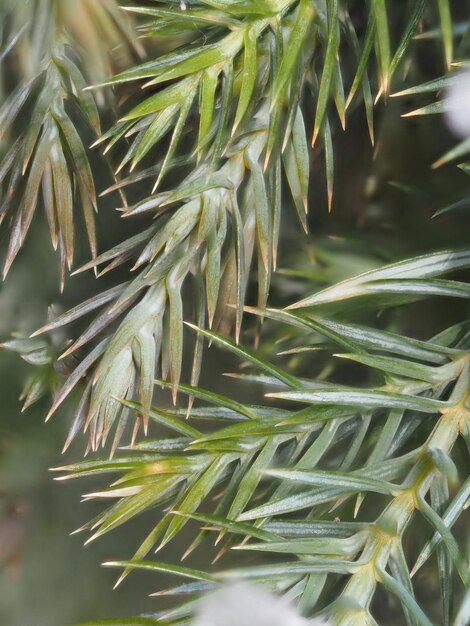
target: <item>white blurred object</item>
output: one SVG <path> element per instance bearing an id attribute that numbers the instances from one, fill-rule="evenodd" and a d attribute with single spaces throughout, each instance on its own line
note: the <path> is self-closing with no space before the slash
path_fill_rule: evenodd
<path id="1" fill-rule="evenodd" d="M 213 593 L 207 595 L 201 604 L 198 612 L 191 626 L 328 626 L 327 621 L 317 620 L 310 621 L 300 616 L 292 605 L 284 598 L 276 596 L 260 588 L 241 583 L 237 583 L 225 587 Z"/>
<path id="2" fill-rule="evenodd" d="M 461 138 L 470 138 L 470 70 L 456 75 L 445 92 L 445 114 L 448 126 L 454 134 Z"/>

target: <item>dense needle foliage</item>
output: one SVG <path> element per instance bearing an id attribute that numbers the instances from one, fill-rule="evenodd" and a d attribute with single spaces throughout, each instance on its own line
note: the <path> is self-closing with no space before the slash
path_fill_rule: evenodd
<path id="1" fill-rule="evenodd" d="M 343 242 L 334 244 L 342 279 L 332 281 L 322 242 L 309 232 L 320 179 L 328 209 L 334 213 L 336 138 L 352 113 L 365 116 L 364 130 L 374 144 L 374 111 L 395 96 L 417 104 L 405 117 L 444 113 L 443 93 L 468 59 L 470 25 L 465 10 L 447 0 L 200 0 L 120 3 L 116 0 L 8 0 L 2 3 L 0 29 L 0 216 L 5 239 L 4 277 L 34 228 L 36 208 L 44 210 L 52 246 L 59 256 L 61 289 L 67 284 L 69 271 L 88 272 L 94 295 L 62 314 L 55 313 L 31 338 L 15 338 L 4 344 L 38 367 L 24 389 L 25 408 L 52 390 L 51 416 L 64 404 L 72 415 L 66 449 L 82 431 L 86 433 L 88 459 L 59 469 L 62 478 L 113 474 L 112 482 L 86 497 L 113 502 L 84 528 L 93 540 L 146 511 L 150 531 L 128 561 L 107 564 L 123 569 L 120 581 L 137 568 L 181 578 L 157 600 L 155 614 L 108 622 L 122 626 L 190 624 L 200 594 L 232 580 L 249 580 L 290 597 L 304 616 L 323 615 L 335 626 L 388 624 L 464 626 L 470 622 L 468 538 L 460 529 L 470 495 L 470 341 L 468 316 L 470 249 L 448 245 L 422 253 L 423 241 L 402 261 L 394 250 L 370 251 L 364 271 L 353 271 L 366 252 Z M 200 385 L 207 342 L 231 355 L 243 370 L 227 379 L 222 393 Z M 237 554 L 237 567 L 223 564 L 202 569 L 155 560 L 154 552 L 179 538 L 186 558 L 202 545 L 217 559 Z M 113 199 L 129 234 L 102 253 L 95 215 L 101 201 L 96 191 Z M 303 239 L 316 260 L 314 272 L 290 254 L 291 266 L 278 275 L 278 245 L 293 249 Z M 409 318 L 440 301 L 447 304 L 430 336 L 425 336 Z M 456 163 L 468 174 L 469 138 L 442 155 L 433 168 Z M 431 40 L 435 74 L 420 82 L 420 45 Z M 440 585 L 440 606 L 430 601 L 416 573 L 422 570 Z M 467 196 L 442 208 L 441 214 L 468 206 Z M 77 268 L 73 260 L 84 257 L 83 230 L 92 258 Z M 274 307 L 267 303 L 276 274 L 279 279 Z M 246 386 L 252 395 L 249 403 L 239 391 Z M 188 539 L 186 525 L 197 533 Z"/>

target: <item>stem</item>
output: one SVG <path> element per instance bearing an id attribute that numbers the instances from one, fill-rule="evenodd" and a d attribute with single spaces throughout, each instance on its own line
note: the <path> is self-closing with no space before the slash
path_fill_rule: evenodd
<path id="1" fill-rule="evenodd" d="M 393 499 L 371 528 L 370 534 L 359 560 L 364 565 L 351 576 L 342 594 L 333 608 L 332 621 L 337 626 L 362 626 L 370 620 L 369 608 L 378 584 L 383 582 L 383 574 L 394 551 L 399 544 L 420 503 L 424 499 L 436 476 L 436 466 L 424 456 L 410 472 L 404 482 L 409 486 Z M 444 410 L 423 449 L 438 449 L 448 455 L 451 451 L 466 421 L 470 420 L 470 412 L 465 404 L 470 394 L 470 355 L 462 359 L 462 368 L 449 400 L 450 407 Z M 352 612 L 349 608 L 353 603 L 358 609 Z M 348 611 L 343 608 L 348 605 Z"/>

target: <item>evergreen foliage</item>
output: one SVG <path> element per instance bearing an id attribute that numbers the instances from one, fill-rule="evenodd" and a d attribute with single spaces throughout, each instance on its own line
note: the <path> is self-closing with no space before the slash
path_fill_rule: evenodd
<path id="1" fill-rule="evenodd" d="M 72 395 L 76 401 L 66 448 L 82 430 L 88 435 L 87 453 L 107 452 L 59 469 L 61 478 L 113 475 L 110 485 L 85 497 L 113 502 L 84 528 L 92 541 L 144 512 L 151 513 L 151 529 L 130 560 L 106 564 L 123 570 L 120 581 L 137 568 L 180 578 L 176 586 L 157 593 L 172 598 L 171 608 L 136 618 L 97 624 L 189 624 L 200 593 L 232 580 L 253 581 L 294 600 L 305 617 L 324 616 L 335 626 L 386 624 L 373 602 L 402 607 L 406 625 L 469 624 L 469 557 L 453 528 L 459 525 L 470 496 L 470 341 L 468 317 L 447 315 L 434 335 L 417 339 L 393 315 L 422 302 L 469 300 L 470 248 L 448 248 L 389 263 L 374 258 L 371 269 L 332 283 L 326 274 L 307 282 L 294 265 L 284 277 L 299 298 L 285 298 L 285 308 L 267 304 L 284 223 L 295 214 L 299 236 L 309 237 L 309 209 L 315 194 L 310 178 L 312 160 L 322 154 L 328 208 L 334 210 L 335 137 L 354 109 L 363 108 L 370 138 L 374 142 L 374 106 L 391 97 L 438 98 L 408 113 L 413 116 L 441 113 L 446 109 L 441 95 L 468 54 L 470 26 L 453 18 L 450 0 L 394 2 L 380 0 L 206 0 L 134 2 L 128 7 L 114 0 L 11 0 L 1 6 L 0 216 L 8 241 L 4 264 L 5 276 L 27 238 L 37 206 L 44 208 L 53 248 L 58 251 L 62 288 L 77 256 L 77 232 L 84 227 L 92 257 L 74 272 L 93 271 L 97 279 L 119 267 L 125 281 L 103 289 L 97 280 L 94 296 L 50 320 L 29 339 L 15 339 L 5 344 L 39 367 L 23 392 L 26 407 L 53 388 L 51 415 Z M 198 529 L 184 556 L 216 536 L 216 559 L 236 549 L 240 565 L 203 570 L 155 560 L 152 552 L 177 539 L 187 525 Z M 129 228 L 129 237 L 101 253 L 94 215 L 102 176 Z M 230 378 L 225 395 L 199 386 L 206 342 L 232 354 L 244 369 Z M 426 84 L 412 84 L 421 38 L 436 39 L 444 73 Z M 439 617 L 427 615 L 427 605 L 416 592 L 413 575 L 424 568 L 438 578 L 441 595 Z M 470 139 L 465 139 L 441 157 L 434 167 L 462 160 L 470 150 Z M 255 403 L 236 399 L 241 385 L 260 392 Z M 69 325 L 81 330 L 62 346 L 54 338 Z M 442 208 L 441 213 L 463 208 L 468 198 Z M 244 328 L 256 335 L 254 348 Z"/>

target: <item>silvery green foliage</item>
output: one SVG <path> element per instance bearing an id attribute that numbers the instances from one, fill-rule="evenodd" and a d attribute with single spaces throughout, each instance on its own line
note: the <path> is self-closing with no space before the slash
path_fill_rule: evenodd
<path id="1" fill-rule="evenodd" d="M 88 450 L 96 450 L 111 440 L 112 452 L 119 445 L 130 415 L 114 398 L 137 399 L 145 406 L 143 417 L 134 421 L 134 436 L 141 426 L 146 431 L 154 374 L 171 381 L 175 398 L 181 377 L 185 340 L 183 320 L 191 317 L 197 324 L 240 336 L 245 297 L 255 273 L 258 290 L 258 307 L 266 306 L 272 274 L 276 267 L 281 218 L 291 204 L 306 231 L 311 145 L 324 152 L 329 207 L 333 197 L 334 161 L 332 130 L 338 122 L 344 126 L 349 112 L 356 104 L 364 106 L 370 135 L 373 139 L 373 101 L 389 93 L 392 78 L 400 76 L 415 33 L 422 23 L 436 24 L 436 13 L 428 9 L 424 0 L 409 2 L 399 12 L 404 25 L 394 48 L 391 33 L 396 11 L 381 0 L 363 4 L 368 23 L 355 25 L 356 4 L 341 0 L 270 0 L 232 2 L 199 0 L 182 4 L 170 1 L 124 7 L 150 48 L 146 59 L 108 77 L 101 71 L 100 86 L 119 95 L 131 92 L 138 96 L 128 104 L 126 97 L 115 124 L 97 140 L 121 179 L 108 189 L 122 194 L 119 207 L 125 217 L 148 217 L 148 228 L 97 256 L 80 269 L 104 273 L 130 262 L 128 279 L 115 288 L 96 295 L 40 330 L 47 332 L 91 314 L 90 326 L 62 353 L 80 361 L 53 402 L 52 413 L 84 379 L 88 381 L 71 429 L 70 440 L 81 430 L 89 434 Z M 83 204 L 94 257 L 96 249 L 92 210 L 95 204 L 93 180 L 89 175 L 88 157 L 68 122 L 69 135 L 58 133 L 67 163 L 62 159 L 48 171 L 48 142 L 33 163 L 26 202 L 14 225 L 6 266 L 10 265 L 24 241 L 38 197 L 40 181 L 53 242 L 61 252 L 63 273 L 73 262 L 74 222 L 72 190 Z M 120 31 L 125 48 L 138 55 L 114 0 L 98 6 L 76 0 L 76 7 L 93 32 L 99 22 L 119 55 L 123 47 L 113 45 Z M 96 74 L 69 5 L 50 0 L 50 15 L 60 27 L 49 31 L 75 35 L 70 46 L 85 50 L 81 65 L 88 77 Z M 1 170 L 9 189 L 21 174 L 9 155 Z M 202 359 L 201 341 L 194 348 L 190 382 L 197 385 Z M 448 33 L 448 11 L 440 0 L 438 17 L 444 33 Z M 106 68 L 106 50 L 100 37 L 95 43 L 100 67 Z M 91 92 L 71 87 L 71 91 L 89 99 L 85 113 L 96 109 Z M 63 120 L 46 106 L 46 131 Z M 162 40 L 176 43 L 166 55 L 153 52 Z M 38 98 L 39 118 L 32 126 L 33 140 L 43 118 L 42 98 Z M 182 297 L 186 289 L 200 294 L 192 307 Z M 129 205 L 124 192 L 132 186 L 141 190 Z M 453 50 L 447 34 L 443 40 L 446 60 Z M 15 111 L 14 103 L 6 104 L 6 116 Z M 108 366 L 113 359 L 126 367 Z M 60 97 L 70 99 L 67 90 Z"/>
<path id="2" fill-rule="evenodd" d="M 280 364 L 213 331 L 192 327 L 202 338 L 234 354 L 246 365 L 240 380 L 259 384 L 264 396 L 253 405 L 199 387 L 179 384 L 179 392 L 197 400 L 188 423 L 185 408 L 149 409 L 149 422 L 173 431 L 173 435 L 146 439 L 117 455 L 116 459 L 92 459 L 59 469 L 63 478 L 112 473 L 120 476 L 105 489 L 87 497 L 116 501 L 82 529 L 90 533 L 90 542 L 147 510 L 156 512 L 149 533 L 130 560 L 106 564 L 123 570 L 120 582 L 133 570 L 170 574 L 182 580 L 157 594 L 177 599 L 174 607 L 159 614 L 160 623 L 170 625 L 195 611 L 194 599 L 231 581 L 247 581 L 293 597 L 304 615 L 324 612 L 335 626 L 376 626 L 372 602 L 377 593 L 386 593 L 391 604 L 424 626 L 433 624 L 416 599 L 413 575 L 429 563 L 435 552 L 442 563 L 436 575 L 441 586 L 443 623 L 451 624 L 452 598 L 470 585 L 468 561 L 452 528 L 462 516 L 470 493 L 470 483 L 459 453 L 469 440 L 470 343 L 466 319 L 424 341 L 380 327 L 380 316 L 366 326 L 353 321 L 359 306 L 378 312 L 432 298 L 470 299 L 470 285 L 448 277 L 470 266 L 470 249 L 448 250 L 412 258 L 364 272 L 322 289 L 283 309 L 248 309 L 277 325 L 292 353 L 310 366 L 319 347 L 329 355 L 329 376 L 300 377 Z M 175 541 L 189 522 L 196 524 L 196 534 L 184 556 L 203 546 L 212 534 L 219 556 L 236 549 L 240 565 L 235 568 L 218 566 L 206 571 L 151 559 L 151 552 Z M 340 362 L 353 373 L 359 363 L 373 374 L 370 385 L 349 386 L 336 383 L 334 377 Z M 413 564 L 406 561 L 405 545 L 409 541 L 424 544 Z M 137 414 L 144 413 L 140 403 L 124 402 L 126 407 Z M 261 552 L 269 559 L 260 563 L 253 557 Z M 252 559 L 242 560 L 245 552 L 251 553 Z M 424 535 L 422 520 L 430 527 Z"/>
<path id="3" fill-rule="evenodd" d="M 106 0 L 101 3 L 53 0 L 5 0 L 2 4 L 0 18 L 0 41 L 5 40 L 4 48 L 0 45 L 0 60 L 6 71 L 0 73 L 0 221 L 10 232 L 3 272 L 4 279 L 25 241 L 38 205 L 43 205 L 53 247 L 60 255 L 60 282 L 63 289 L 66 275 L 73 267 L 77 224 L 83 220 L 92 258 L 97 257 L 97 242 L 95 220 L 97 202 L 91 154 L 87 144 L 101 135 L 100 112 L 97 105 L 104 104 L 103 96 L 86 90 L 89 79 L 104 80 L 123 63 L 128 63 L 140 52 L 140 44 L 133 44 L 133 28 L 123 17 L 116 0 Z M 2 97 L 3 86 L 1 82 L 10 72 L 13 77 L 13 88 Z M 113 56 L 110 48 L 119 44 L 120 52 Z"/>
<path id="4" fill-rule="evenodd" d="M 364 107 L 370 138 L 374 138 L 374 103 L 390 95 L 436 94 L 457 83 L 451 74 L 403 91 L 404 80 L 413 71 L 417 32 L 438 40 L 449 73 L 457 52 L 464 55 L 468 38 L 454 27 L 449 0 L 394 2 L 382 0 L 161 0 L 121 8 L 116 0 L 9 2 L 2 6 L 0 62 L 10 63 L 12 49 L 25 61 L 15 90 L 5 95 L 1 110 L 0 215 L 10 234 L 5 269 L 9 268 L 26 239 L 37 206 L 44 206 L 52 243 L 61 256 L 62 282 L 73 263 L 77 207 L 83 213 L 93 258 L 77 271 L 93 270 L 98 276 L 120 267 L 125 279 L 51 320 L 34 334 L 52 333 L 91 315 L 90 323 L 65 346 L 58 363 L 73 363 L 60 390 L 55 390 L 50 416 L 77 390 L 79 398 L 66 446 L 82 431 L 88 435 L 88 451 L 96 451 L 112 440 L 109 452 L 60 469 L 64 478 L 113 473 L 113 481 L 86 497 L 113 502 L 82 528 L 92 541 L 146 511 L 151 518 L 149 533 L 130 560 L 108 563 L 123 570 L 120 581 L 136 568 L 183 579 L 162 593 L 175 600 L 172 608 L 115 623 L 125 626 L 186 626 L 196 616 L 195 626 L 263 625 L 303 626 L 313 614 L 327 614 L 330 626 L 376 626 L 373 602 L 378 593 L 403 612 L 407 625 L 431 626 L 431 621 L 417 600 L 413 575 L 436 555 L 443 625 L 463 624 L 468 616 L 468 598 L 454 611 L 454 599 L 469 587 L 469 564 L 453 528 L 466 508 L 470 487 L 460 455 L 470 441 L 470 347 L 467 319 L 421 340 L 381 323 L 383 311 L 429 298 L 468 300 L 470 287 L 458 272 L 470 269 L 470 251 L 449 249 L 377 267 L 321 289 L 310 286 L 286 309 L 268 308 L 271 277 L 276 268 L 281 224 L 292 213 L 307 232 L 311 156 L 323 152 L 328 208 L 332 208 L 335 165 L 333 133 L 357 103 Z M 142 219 L 142 230 L 98 255 L 93 213 L 98 204 L 88 131 L 98 136 L 94 145 L 115 171 L 104 194 L 120 192 L 119 210 L 126 219 Z M 225 396 L 198 386 L 206 341 L 230 352 L 249 368 L 239 377 L 262 391 L 256 405 L 241 402 L 230 389 Z M 240 568 L 213 567 L 210 572 L 154 560 L 150 553 L 175 540 L 190 521 L 197 531 L 184 556 L 188 556 L 215 533 L 216 557 L 237 549 Z M 284 368 L 268 339 L 255 351 L 240 342 L 246 312 L 272 324 L 287 344 L 283 353 L 297 357 Z M 8 345 L 44 367 L 42 379 L 32 381 L 25 390 L 26 405 L 44 394 L 57 351 L 36 340 Z M 358 366 L 370 370 L 369 387 L 338 384 L 338 363 L 354 372 Z M 186 338 L 192 337 L 193 355 L 188 384 L 182 382 Z M 468 137 L 436 164 L 459 158 L 470 150 Z M 320 351 L 327 365 L 318 376 L 304 376 Z M 411 114 L 443 113 L 447 105 L 440 99 Z M 412 540 L 424 542 L 413 565 L 405 550 Z M 159 407 L 160 388 L 170 390 L 174 406 Z M 247 294 L 256 282 L 257 307 L 245 307 Z M 130 447 L 119 449 L 130 419 L 133 425 Z M 101 133 L 101 117 L 112 115 L 109 131 Z M 228 581 L 255 582 L 266 590 L 240 584 L 225 587 Z M 290 596 L 298 608 L 269 593 Z M 135 443 L 140 426 L 148 437 Z M 376 315 L 357 322 L 363 310 Z M 215 594 L 198 604 L 202 591 Z M 95 91 L 84 88 L 93 81 L 101 83 Z M 148 49 L 136 45 L 138 31 Z"/>

